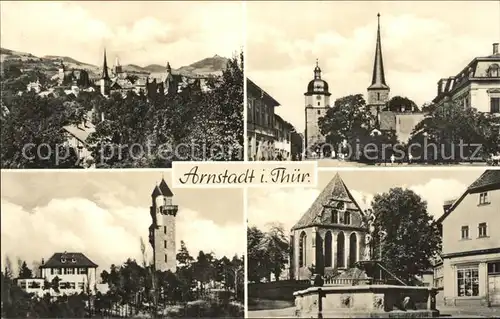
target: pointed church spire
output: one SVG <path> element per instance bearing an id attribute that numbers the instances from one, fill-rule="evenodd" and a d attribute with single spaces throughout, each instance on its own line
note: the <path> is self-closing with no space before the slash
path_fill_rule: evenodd
<path id="1" fill-rule="evenodd" d="M 108 69 L 106 55 L 106 50 L 104 47 L 104 59 L 103 64 L 102 79 L 109 79 Z"/>
<path id="2" fill-rule="evenodd" d="M 383 63 L 382 50 L 381 44 L 380 25 L 380 13 L 377 14 L 378 19 L 378 23 L 377 36 L 375 56 L 374 63 L 372 79 L 371 87 L 387 88 L 388 87 L 385 81 L 385 75 Z"/>

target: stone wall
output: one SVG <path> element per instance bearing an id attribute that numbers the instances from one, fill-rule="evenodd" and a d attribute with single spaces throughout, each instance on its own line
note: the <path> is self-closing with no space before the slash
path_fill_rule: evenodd
<path id="1" fill-rule="evenodd" d="M 261 299 L 276 300 L 293 301 L 294 297 L 293 293 L 296 291 L 302 290 L 307 288 L 311 285 L 309 281 L 303 281 L 287 280 L 285 281 L 279 281 L 264 283 L 250 283 L 247 285 L 248 293 L 248 297 L 252 299 Z"/>

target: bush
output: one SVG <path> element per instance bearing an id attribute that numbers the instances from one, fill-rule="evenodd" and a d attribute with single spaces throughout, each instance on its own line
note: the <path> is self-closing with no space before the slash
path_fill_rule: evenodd
<path id="1" fill-rule="evenodd" d="M 240 303 L 235 302 L 231 302 L 226 304 L 220 304 L 203 300 L 197 300 L 195 301 L 189 302 L 184 306 L 174 306 L 169 308 L 166 313 L 167 317 L 179 318 L 180 317 L 196 318 L 205 317 L 244 317 L 244 306 Z"/>

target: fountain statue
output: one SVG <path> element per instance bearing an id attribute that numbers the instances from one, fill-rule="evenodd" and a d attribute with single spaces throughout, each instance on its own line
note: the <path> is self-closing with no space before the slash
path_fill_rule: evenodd
<path id="1" fill-rule="evenodd" d="M 363 226 L 366 230 L 364 241 L 365 245 L 361 260 L 354 265 L 366 275 L 367 280 L 358 280 L 352 279 L 350 284 L 341 284 L 334 280 L 330 282 L 318 284 L 314 283 L 312 287 L 295 292 L 296 317 L 305 318 L 338 318 L 361 317 L 367 318 L 371 317 L 382 318 L 398 317 L 402 318 L 431 317 L 438 317 L 440 312 L 436 310 L 435 297 L 437 290 L 431 287 L 423 286 L 409 286 L 386 269 L 380 261 L 382 256 L 382 249 L 378 249 L 379 255 L 378 260 L 374 260 L 374 236 L 378 237 L 378 245 L 385 240 L 387 233 L 382 230 L 376 232 L 375 227 L 376 216 L 370 208 L 364 215 Z M 386 278 L 382 277 L 384 272 Z M 392 281 L 390 285 L 388 279 Z"/>

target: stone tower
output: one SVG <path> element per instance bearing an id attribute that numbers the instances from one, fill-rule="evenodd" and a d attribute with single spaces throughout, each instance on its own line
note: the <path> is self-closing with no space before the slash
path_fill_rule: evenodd
<path id="1" fill-rule="evenodd" d="M 66 68 L 65 67 L 63 60 L 62 61 L 61 59 L 60 64 L 58 71 L 58 84 L 61 85 L 64 83 L 65 75 Z"/>
<path id="2" fill-rule="evenodd" d="M 330 106 L 330 98 L 331 94 L 329 91 L 329 87 L 327 82 L 321 78 L 321 70 L 317 60 L 316 62 L 316 66 L 314 70 L 314 78 L 309 82 L 306 93 L 304 93 L 305 99 L 305 144 L 306 154 L 307 154 L 313 151 L 309 148 L 315 144 L 325 142 L 325 137 L 321 134 L 318 123 L 319 118 L 324 117 Z"/>
<path id="3" fill-rule="evenodd" d="M 100 81 L 101 93 L 104 96 L 109 96 L 110 90 L 111 81 L 108 73 L 108 69 L 106 55 L 106 51 L 104 48 L 104 52 L 103 69 L 101 79 Z"/>
<path id="4" fill-rule="evenodd" d="M 152 195 L 152 205 L 150 208 L 150 212 L 152 219 L 152 223 L 149 229 L 149 241 L 153 248 L 154 262 L 155 269 L 159 271 L 165 271 L 169 270 L 172 272 L 176 272 L 176 254 L 175 239 L 176 217 L 178 206 L 172 204 L 173 194 L 163 177 L 161 183 L 154 188 Z"/>
<path id="5" fill-rule="evenodd" d="M 380 14 L 377 14 L 378 20 L 378 24 L 375 55 L 373 71 L 372 76 L 372 81 L 371 85 L 367 88 L 367 101 L 371 111 L 374 116 L 378 119 L 379 113 L 386 105 L 389 100 L 390 89 L 385 80 L 385 73 L 383 63 L 380 29 Z"/>

